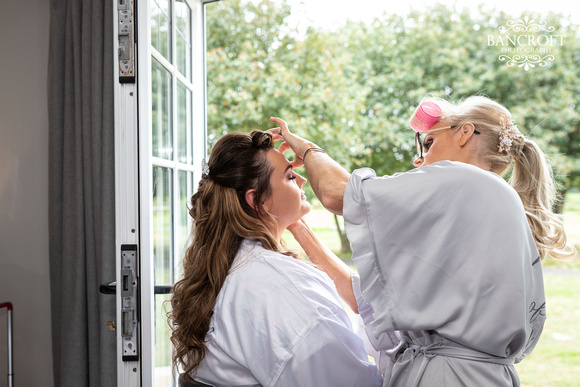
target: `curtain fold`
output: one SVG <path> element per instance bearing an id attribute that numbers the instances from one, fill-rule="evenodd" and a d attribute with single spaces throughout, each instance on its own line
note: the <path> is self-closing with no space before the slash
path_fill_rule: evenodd
<path id="1" fill-rule="evenodd" d="M 49 213 L 52 331 L 54 380 L 55 386 L 116 386 L 116 346 L 115 333 L 107 330 L 106 321 L 115 321 L 115 297 L 99 294 L 99 284 L 115 280 L 115 209 L 113 83 L 113 2 L 109 0 L 51 0 L 49 66 L 48 70 L 49 130 Z"/>

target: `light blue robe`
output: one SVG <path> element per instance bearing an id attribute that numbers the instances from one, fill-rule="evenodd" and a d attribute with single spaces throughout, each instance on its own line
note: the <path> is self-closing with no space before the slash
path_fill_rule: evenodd
<path id="1" fill-rule="evenodd" d="M 213 386 L 330 387 L 379 387 L 382 382 L 377 366 L 368 359 L 362 340 L 353 332 L 351 323 L 331 279 L 323 272 L 297 259 L 264 249 L 260 242 L 253 240 L 244 240 L 216 301 L 206 340 L 207 348 L 206 355 L 193 377 L 197 380 Z"/>
<path id="2" fill-rule="evenodd" d="M 519 196 L 500 176 L 471 165 L 456 162 L 443 161 L 392 176 L 379 177 L 369 168 L 355 171 L 350 178 L 344 197 L 344 213 L 347 235 L 352 244 L 354 259 L 361 280 L 360 309 L 372 342 L 380 353 L 378 361 L 384 375 L 384 386 L 519 386 L 519 380 L 513 364 L 519 362 L 532 351 L 540 336 L 546 316 L 541 261 Z"/>

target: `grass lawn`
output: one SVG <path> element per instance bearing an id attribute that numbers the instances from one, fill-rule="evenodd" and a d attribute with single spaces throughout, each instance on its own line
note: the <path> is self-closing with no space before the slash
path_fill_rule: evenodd
<path id="1" fill-rule="evenodd" d="M 523 386 L 559 387 L 570 386 L 580 386 L 580 333 L 579 329 L 580 313 L 580 258 L 569 262 L 560 262 L 548 259 L 544 262 L 545 272 L 545 286 L 547 301 L 547 310 L 548 318 L 541 338 L 532 355 L 516 366 Z M 319 203 L 315 201 L 311 212 L 307 217 L 307 221 L 321 239 L 336 253 L 340 250 L 340 242 L 337 232 L 333 215 L 322 208 Z M 573 244 L 580 250 L 580 192 L 574 192 L 567 195 L 564 211 L 564 221 L 569 240 Z M 284 238 L 289 248 L 301 249 L 288 231 Z M 344 227 L 340 216 L 341 227 Z"/>
<path id="2" fill-rule="evenodd" d="M 565 386 L 578 386 L 580 382 L 580 335 L 578 329 L 578 323 L 580 319 L 580 298 L 578 294 L 580 287 L 580 275 L 569 275 L 545 273 L 545 285 L 547 301 L 547 319 L 542 336 L 533 353 L 521 363 L 516 366 L 523 386 L 540 386 L 544 387 Z"/>
<path id="3" fill-rule="evenodd" d="M 560 262 L 549 260 L 544 264 L 545 270 L 545 286 L 547 302 L 547 314 L 548 318 L 541 338 L 532 355 L 516 366 L 523 386 L 540 386 L 544 387 L 567 386 L 580 386 L 580 335 L 578 330 L 580 318 L 580 296 L 578 292 L 580 288 L 580 258 L 569 262 Z M 567 195 L 564 211 L 564 221 L 569 240 L 573 244 L 580 250 L 580 193 L 575 192 Z"/>

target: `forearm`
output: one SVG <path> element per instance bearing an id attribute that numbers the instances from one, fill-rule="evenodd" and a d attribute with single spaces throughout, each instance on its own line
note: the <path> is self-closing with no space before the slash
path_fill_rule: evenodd
<path id="1" fill-rule="evenodd" d="M 332 279 L 339 294 L 339 295 L 354 312 L 358 314 L 358 307 L 352 286 L 351 279 L 351 269 L 326 246 L 319 240 L 310 227 L 303 223 L 300 227 L 294 227 L 290 229 L 295 239 L 301 246 L 309 258 L 317 267 L 323 271 Z"/>
<path id="2" fill-rule="evenodd" d="M 321 152 L 309 152 L 304 161 L 307 177 L 314 192 L 324 207 L 331 212 L 338 215 L 342 215 L 343 209 L 343 198 L 350 174 L 328 155 Z"/>

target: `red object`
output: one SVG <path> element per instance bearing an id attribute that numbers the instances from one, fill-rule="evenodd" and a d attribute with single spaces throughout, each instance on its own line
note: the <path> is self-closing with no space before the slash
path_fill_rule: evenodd
<path id="1" fill-rule="evenodd" d="M 7 308 L 8 328 L 8 379 L 7 377 L 8 383 L 8 387 L 14 387 L 13 358 L 13 338 L 12 317 L 13 305 L 9 301 L 4 303 L 0 303 L 0 309 Z"/>

